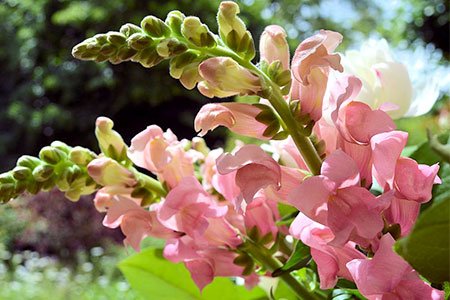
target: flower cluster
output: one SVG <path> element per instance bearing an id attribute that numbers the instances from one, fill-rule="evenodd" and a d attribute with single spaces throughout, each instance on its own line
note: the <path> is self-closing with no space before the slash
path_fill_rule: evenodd
<path id="1" fill-rule="evenodd" d="M 243 276 L 248 287 L 256 285 L 260 276 L 270 276 L 293 254 L 286 237 L 291 236 L 309 247 L 317 268 L 322 289 L 333 289 L 341 277 L 354 282 L 362 295 L 370 299 L 444 299 L 443 293 L 424 282 L 410 265 L 392 250 L 394 241 L 410 232 L 419 214 L 420 205 L 431 200 L 433 184 L 439 183 L 438 165 L 428 166 L 401 156 L 409 134 L 398 130 L 389 113 L 402 114 L 407 110 L 403 105 L 399 111 L 399 102 L 411 96 L 409 90 L 396 91 L 389 78 L 397 75 L 410 82 L 403 66 L 394 61 L 365 72 L 378 79 L 376 103 L 361 103 L 370 91 L 366 79 L 344 73 L 340 55 L 334 52 L 344 37 L 337 32 L 322 30 L 301 42 L 291 61 L 285 31 L 275 24 L 266 28 L 260 39 L 260 63 L 256 66 L 251 63 L 255 53 L 253 39 L 238 15 L 239 9 L 234 2 L 222 2 L 218 16 L 220 36 L 215 35 L 195 17 L 186 17 L 179 12 L 171 12 L 165 22 L 153 17 L 145 18 L 140 27 L 128 25 L 120 32 L 95 37 L 77 46 L 73 55 L 92 60 L 133 60 L 149 67 L 163 59 L 171 59 L 171 74 L 189 88 L 197 87 L 206 97 L 226 97 L 234 95 L 258 95 L 259 103 L 210 103 L 203 106 L 194 121 L 196 131 L 202 136 L 219 126 L 225 126 L 235 133 L 260 139 L 266 143 L 263 147 L 238 143 L 230 154 L 220 149 L 210 150 L 201 138 L 180 141 L 171 131 L 152 125 L 134 137 L 129 148 L 112 128 L 112 121 L 104 117 L 98 118 L 96 133 L 103 154 L 91 157 L 84 170 L 101 187 L 94 200 L 96 208 L 106 214 L 103 224 L 111 228 L 120 227 L 126 238 L 123 242 L 139 252 L 141 240 L 147 236 L 165 239 L 164 257 L 175 263 L 183 262 L 200 290 L 218 276 Z M 290 207 L 295 213 L 288 227 L 278 209 L 280 205 Z M 135 169 L 133 165 L 148 170 L 156 180 Z M 268 254 L 272 263 L 264 261 Z"/>

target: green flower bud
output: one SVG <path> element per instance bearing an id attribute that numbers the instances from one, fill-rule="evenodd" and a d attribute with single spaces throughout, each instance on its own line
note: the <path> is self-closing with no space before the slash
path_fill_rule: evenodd
<path id="1" fill-rule="evenodd" d="M 19 195 L 23 194 L 27 188 L 28 182 L 26 181 L 17 181 L 14 187 L 14 194 Z"/>
<path id="2" fill-rule="evenodd" d="M 67 157 L 66 153 L 59 149 L 49 146 L 45 146 L 47 147 L 42 148 L 38 156 L 42 159 L 41 160 L 49 164 L 54 165 L 65 159 Z"/>
<path id="3" fill-rule="evenodd" d="M 42 189 L 42 191 L 46 191 L 46 192 L 50 191 L 55 187 L 56 183 L 56 176 L 51 176 L 50 178 L 43 182 Z"/>
<path id="4" fill-rule="evenodd" d="M 96 154 L 88 149 L 79 146 L 75 146 L 70 152 L 69 155 L 69 159 L 77 165 L 82 166 L 87 166 L 89 162 L 96 158 L 97 156 Z"/>
<path id="5" fill-rule="evenodd" d="M 166 58 L 168 58 L 181 54 L 187 50 L 187 46 L 183 43 L 179 42 L 177 39 L 173 38 L 168 38 L 161 40 L 157 45 L 156 50 L 159 56 Z"/>
<path id="6" fill-rule="evenodd" d="M 148 68 L 152 67 L 156 65 L 161 61 L 163 60 L 163 57 L 159 56 L 156 50 L 156 48 L 152 47 L 143 50 L 139 52 L 139 53 L 134 59 L 134 60 L 139 62 L 142 66 Z"/>
<path id="7" fill-rule="evenodd" d="M 33 181 L 29 181 L 28 184 L 27 189 L 28 193 L 29 193 L 34 195 L 41 191 L 43 184 L 42 182 Z"/>
<path id="8" fill-rule="evenodd" d="M 290 70 L 286 70 L 280 73 L 273 79 L 276 84 L 280 86 L 285 86 L 291 83 L 291 74 Z"/>
<path id="9" fill-rule="evenodd" d="M 200 19 L 196 17 L 189 17 L 185 18 L 181 29 L 183 36 L 187 38 L 192 43 L 199 47 L 205 47 L 212 48 L 216 46 L 217 44 L 213 34 L 211 33 L 206 25 L 201 23 Z"/>
<path id="10" fill-rule="evenodd" d="M 139 51 L 149 47 L 152 45 L 152 39 L 148 36 L 144 34 L 140 33 L 134 33 L 127 39 L 128 47 L 130 47 L 134 49 Z"/>
<path id="11" fill-rule="evenodd" d="M 65 192 L 65 197 L 71 201 L 73 202 L 77 202 L 79 199 L 81 195 L 81 189 L 71 189 Z"/>
<path id="12" fill-rule="evenodd" d="M 13 176 L 16 180 L 25 180 L 30 177 L 31 177 L 32 173 L 31 169 L 21 166 L 16 166 L 11 172 Z"/>
<path id="13" fill-rule="evenodd" d="M 66 191 L 70 189 L 70 184 L 68 180 L 72 175 L 71 174 L 71 170 L 69 169 L 65 169 L 62 173 L 56 180 L 56 183 L 55 183 L 58 189 L 62 191 Z"/>
<path id="14" fill-rule="evenodd" d="M 20 157 L 17 162 L 17 166 L 22 166 L 28 168 L 32 170 L 33 169 L 41 163 L 41 161 L 37 158 L 32 156 L 24 155 Z"/>
<path id="15" fill-rule="evenodd" d="M 50 146 L 58 149 L 62 151 L 66 154 L 68 154 L 72 148 L 65 143 L 60 141 L 53 141 L 50 145 Z"/>
<path id="16" fill-rule="evenodd" d="M 142 20 L 141 25 L 141 26 L 145 33 L 151 36 L 152 37 L 157 37 L 155 38 L 166 36 L 164 37 L 169 37 L 171 32 L 170 28 L 161 20 L 153 16 L 147 16 Z"/>
<path id="17" fill-rule="evenodd" d="M 95 134 L 99 143 L 100 150 L 107 156 L 119 160 L 123 160 L 126 155 L 126 146 L 120 134 L 113 130 L 114 124 L 112 120 L 106 117 L 99 117 L 96 121 L 96 125 Z"/>
<path id="18" fill-rule="evenodd" d="M 54 168 L 51 166 L 42 164 L 38 166 L 33 170 L 32 174 L 36 181 L 41 182 L 42 182 L 48 179 L 52 176 L 54 172 Z"/>
<path id="19" fill-rule="evenodd" d="M 127 38 L 136 33 L 141 33 L 142 31 L 142 30 L 139 26 L 129 23 L 122 25 L 120 29 L 120 33 L 127 37 Z"/>
<path id="20" fill-rule="evenodd" d="M 170 74 L 174 79 L 180 79 L 180 81 L 186 89 L 192 89 L 196 86 L 197 82 L 203 80 L 198 71 L 198 67 L 202 59 L 196 54 L 189 51 L 173 58 L 170 62 Z"/>
<path id="21" fill-rule="evenodd" d="M 119 47 L 125 44 L 126 42 L 126 36 L 118 32 L 112 32 L 112 31 L 107 33 L 107 38 L 108 42 L 117 47 Z"/>
<path id="22" fill-rule="evenodd" d="M 194 137 L 192 140 L 192 145 L 193 149 L 201 153 L 206 157 L 210 151 L 210 149 L 208 148 L 204 139 L 200 137 Z"/>
<path id="23" fill-rule="evenodd" d="M 106 44 L 102 46 L 99 52 L 99 56 L 103 56 L 102 57 L 107 59 L 111 56 L 115 54 L 117 52 L 117 48 L 114 46 L 110 44 Z"/>
<path id="24" fill-rule="evenodd" d="M 181 28 L 184 18 L 185 20 L 185 15 L 179 11 L 176 10 L 174 11 L 169 12 L 165 21 L 165 22 L 171 29 L 175 34 L 180 35 L 181 35 Z"/>
<path id="25" fill-rule="evenodd" d="M 107 34 L 97 34 L 92 37 L 96 40 L 99 45 L 103 45 L 108 43 L 107 36 Z"/>
<path id="26" fill-rule="evenodd" d="M 132 48 L 129 48 L 125 46 L 121 48 L 120 48 L 117 54 L 117 57 L 122 61 L 127 61 L 131 59 L 136 55 L 138 51 Z"/>

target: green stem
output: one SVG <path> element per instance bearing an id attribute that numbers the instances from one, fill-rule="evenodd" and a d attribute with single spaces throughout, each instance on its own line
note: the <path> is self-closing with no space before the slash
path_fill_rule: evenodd
<path id="1" fill-rule="evenodd" d="M 284 265 L 277 259 L 272 256 L 267 249 L 255 243 L 250 240 L 244 241 L 245 248 L 248 252 L 248 254 L 263 266 L 263 267 L 272 272 L 277 269 Z M 324 300 L 325 298 L 320 295 L 311 292 L 301 285 L 299 281 L 290 273 L 284 273 L 278 277 L 301 299 L 308 300 Z"/>
<path id="2" fill-rule="evenodd" d="M 139 178 L 140 179 L 144 181 L 144 185 L 150 190 L 156 193 L 161 197 L 166 197 L 167 193 L 166 189 L 165 189 L 159 181 L 149 176 L 138 171 L 133 167 L 132 166 L 132 170 Z"/>
<path id="3" fill-rule="evenodd" d="M 312 174 L 319 175 L 322 161 L 309 137 L 305 136 L 301 134 L 298 125 L 293 116 L 286 101 L 281 93 L 279 86 L 272 82 L 272 80 L 263 72 L 252 63 L 243 59 L 231 50 L 221 46 L 217 46 L 216 48 L 206 51 L 211 55 L 216 56 L 227 56 L 232 58 L 242 66 L 257 74 L 263 78 L 270 87 L 272 91 L 268 100 L 284 122 L 288 131 L 292 138 L 305 162 Z"/>

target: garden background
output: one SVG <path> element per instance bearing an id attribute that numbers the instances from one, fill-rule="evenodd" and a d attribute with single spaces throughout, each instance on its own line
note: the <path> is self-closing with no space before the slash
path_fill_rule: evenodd
<path id="1" fill-rule="evenodd" d="M 166 61 L 149 71 L 136 64 L 126 63 L 115 66 L 110 64 L 78 61 L 71 56 L 71 50 L 74 45 L 98 32 L 114 31 L 127 22 L 138 24 L 143 17 L 150 14 L 163 18 L 169 11 L 177 9 L 187 14 L 200 17 L 213 31 L 217 30 L 214 16 L 220 1 L 205 0 L 151 1 L 127 0 L 93 0 L 89 1 L 61 0 L 3 0 L 0 4 L 0 148 L 0 172 L 13 168 L 17 159 L 22 154 L 36 155 L 42 147 L 55 140 L 98 150 L 94 133 L 95 119 L 102 114 L 115 120 L 115 129 L 128 141 L 149 124 L 159 124 L 163 129 L 170 128 L 181 138 L 194 137 L 193 120 L 200 107 L 209 100 L 196 91 L 186 91 L 168 74 Z M 91 197 L 85 197 L 75 204 L 65 200 L 62 194 L 57 191 L 17 200 L 0 207 L 0 299 L 48 299 L 50 292 L 53 299 L 140 299 L 136 292 L 131 290 L 115 264 L 127 256 L 121 244 L 122 237 L 120 231 L 103 228 L 101 222 L 103 216 L 94 209 Z M 418 145 L 426 140 L 426 127 L 436 134 L 448 133 L 450 105 L 449 30 L 448 1 L 398 0 L 393 1 L 345 0 L 306 1 L 284 0 L 243 0 L 238 2 L 242 11 L 241 16 L 256 39 L 267 25 L 278 24 L 287 29 L 291 51 L 305 38 L 322 28 L 338 31 L 344 35 L 344 41 L 337 51 L 360 47 L 363 41 L 369 38 L 385 38 L 393 49 L 394 57 L 408 66 L 413 84 L 427 79 L 441 86 L 439 100 L 428 115 L 397 120 L 398 127 L 410 132 L 409 145 Z M 225 130 L 217 129 L 205 138 L 210 146 L 226 146 L 226 141 L 232 140 Z"/>

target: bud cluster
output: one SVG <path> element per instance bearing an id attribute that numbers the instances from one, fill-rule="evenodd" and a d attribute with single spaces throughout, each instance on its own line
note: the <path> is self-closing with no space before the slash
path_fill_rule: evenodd
<path id="1" fill-rule="evenodd" d="M 18 159 L 16 167 L 12 170 L 0 175 L 0 201 L 6 203 L 11 199 L 19 196 L 26 191 L 31 194 L 35 194 L 41 191 L 48 191 L 55 187 L 65 192 L 65 196 L 72 201 L 77 201 L 81 195 L 85 195 L 90 194 L 97 190 L 98 186 L 87 173 L 86 167 L 89 162 L 96 158 L 96 154 L 89 150 L 78 146 L 73 148 L 59 141 L 55 141 L 49 146 L 42 148 L 39 154 L 39 158 L 31 156 L 25 155 Z"/>

